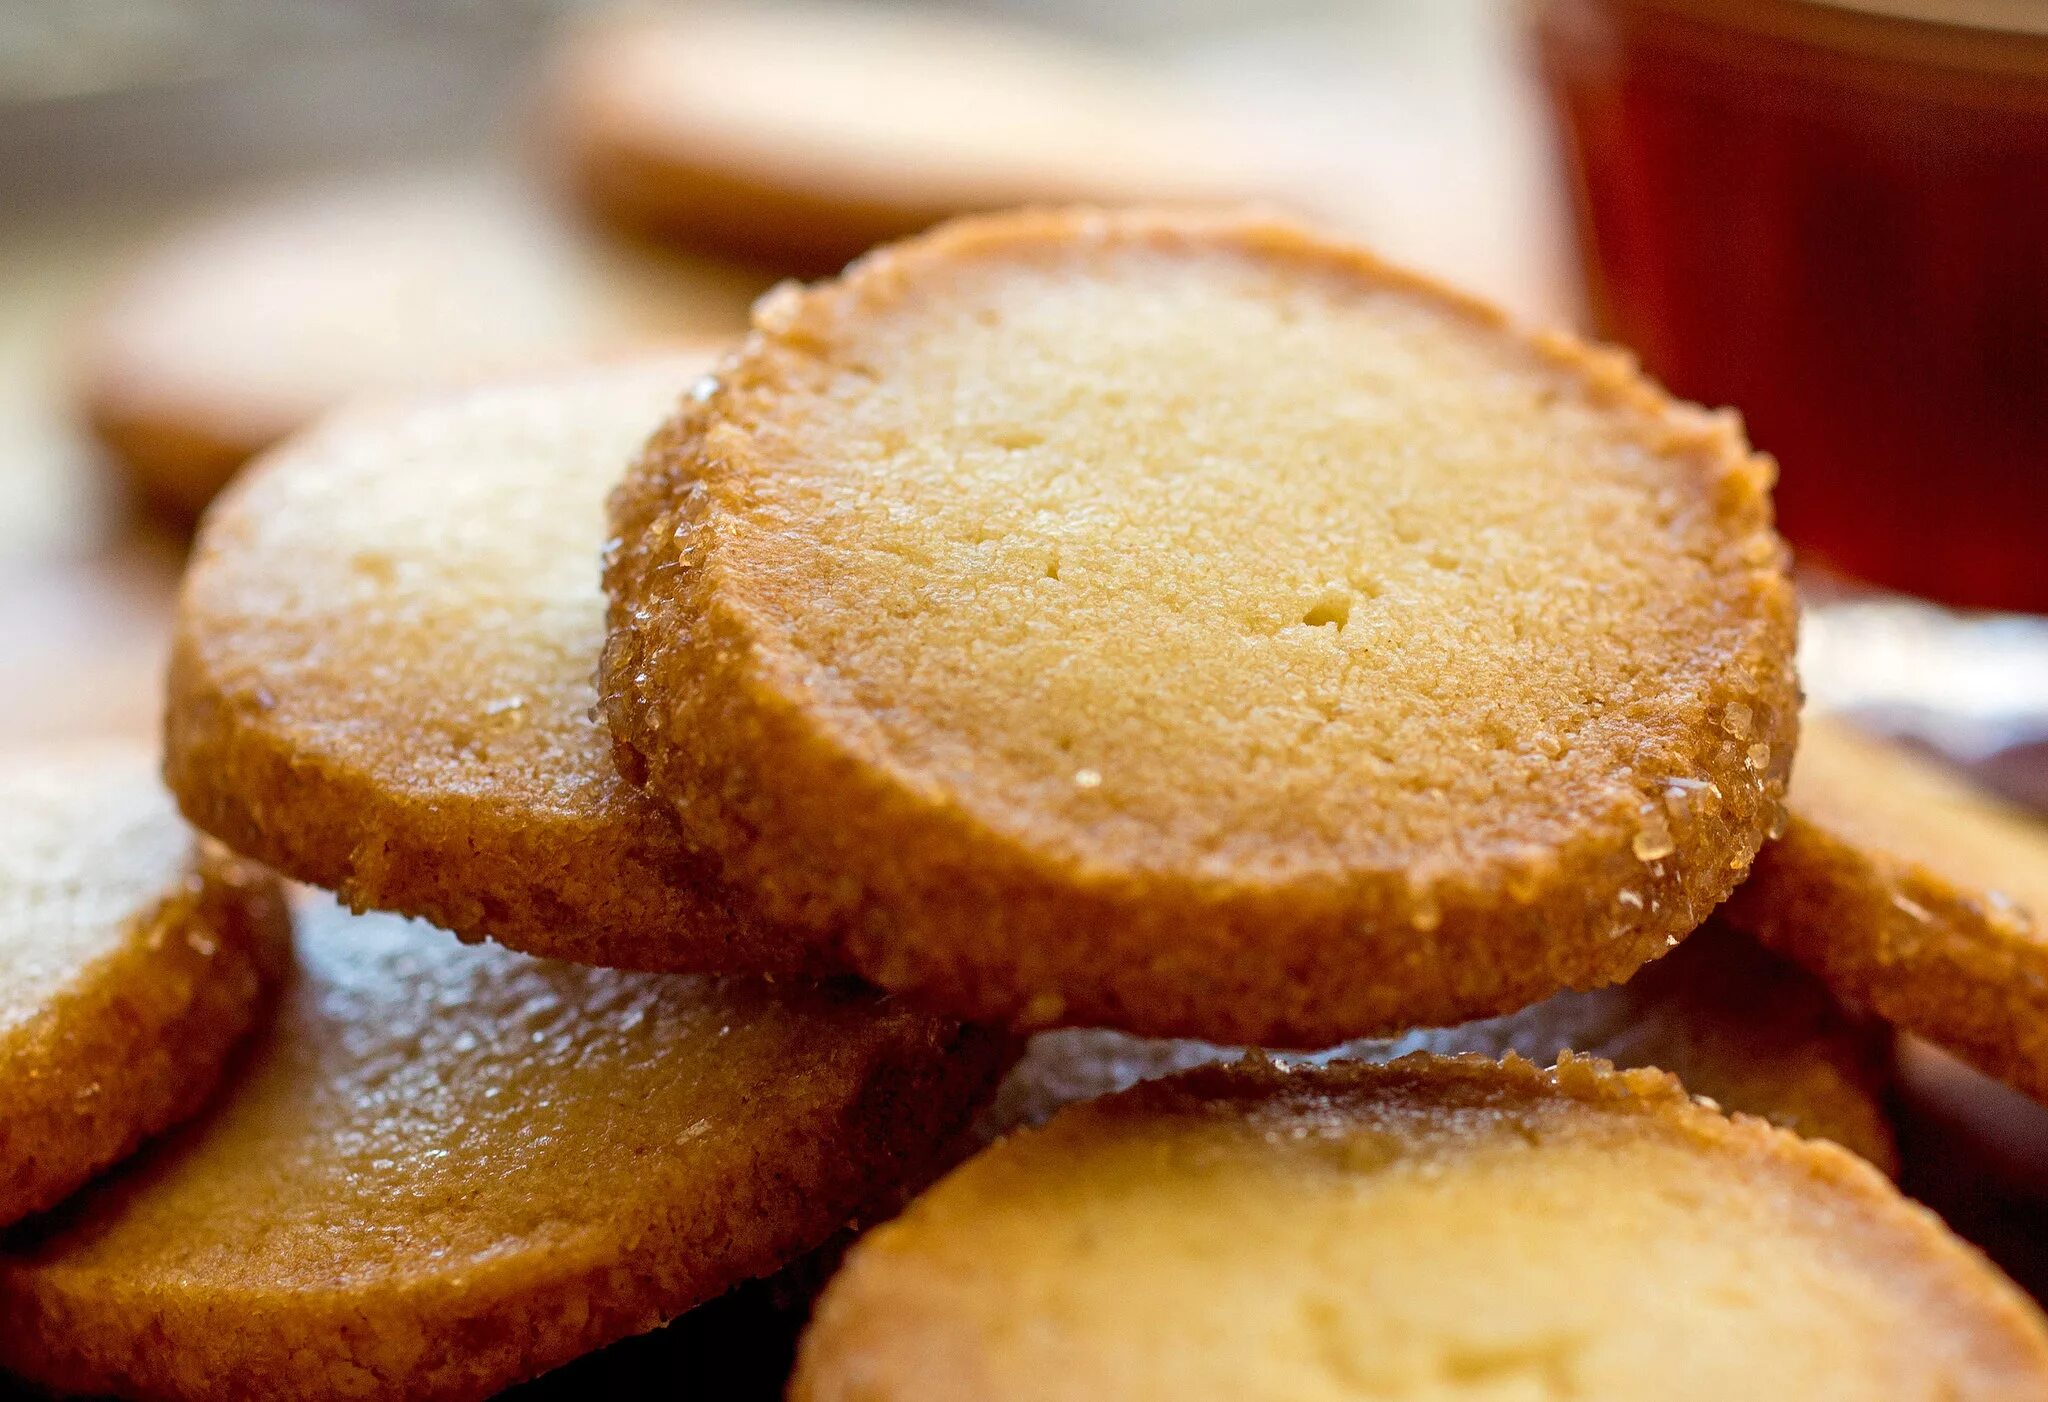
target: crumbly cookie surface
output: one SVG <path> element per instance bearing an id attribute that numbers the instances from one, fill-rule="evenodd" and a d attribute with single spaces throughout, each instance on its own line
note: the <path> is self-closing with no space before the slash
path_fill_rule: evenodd
<path id="1" fill-rule="evenodd" d="M 1301 1047 L 1509 1011 L 1559 990 L 1617 981 L 1703 920 L 1745 868 L 1775 811 L 1796 729 L 1792 598 L 1768 515 L 1769 461 L 1751 456 L 1733 422 L 1669 400 L 1614 355 L 1508 328 L 1495 313 L 1293 226 L 1252 216 L 1057 210 L 964 221 L 865 259 L 839 281 L 763 300 L 754 334 L 646 451 L 614 498 L 605 700 L 624 770 L 654 792 L 775 918 L 810 924 L 872 979 L 968 1017 Z"/>
<path id="2" fill-rule="evenodd" d="M 1842 997 L 1928 1039 L 2039 1100 L 2048 1101 L 2048 933 L 2048 825 L 1933 762 L 1858 731 L 1845 721 L 1822 718 L 1810 720 L 1794 771 L 1784 832 L 1760 852 L 1752 872 L 1727 905 L 1728 918 L 1813 971 Z"/>
<path id="3" fill-rule="evenodd" d="M 1368 1396 L 1436 1402 L 1498 1396 L 1702 1399 L 1778 1396 L 1834 1400 L 2021 1397 L 2048 1388 L 2048 1327 L 2033 1304 L 1974 1251 L 1852 1154 L 1692 1102 L 1668 1076 L 1571 1058 L 1549 1073 L 1524 1062 L 1418 1056 L 1383 1066 L 1349 1063 L 1290 1071 L 1269 1063 L 1202 1068 L 1071 1109 L 996 1144 L 859 1244 L 821 1302 L 801 1348 L 793 1402 L 874 1402 L 931 1397 L 1312 1402 Z"/>
<path id="4" fill-rule="evenodd" d="M 606 493 L 636 449 L 712 359 L 708 349 L 448 393 L 341 416 L 271 456 L 210 515 L 180 595 L 167 707 L 167 774 L 189 817 L 235 847 L 364 908 L 391 909 L 542 956 L 641 969 L 794 971 L 817 962 L 804 941 L 738 917 L 705 860 L 690 851 L 661 807 L 617 778 L 592 681 L 605 630 L 598 576 Z"/>
<path id="5" fill-rule="evenodd" d="M 195 1112 L 212 1092 L 236 1046 L 258 1020 L 289 959 L 289 934 L 282 890 L 274 878 L 208 844 L 197 844 L 139 750 L 107 745 L 14 759 L 0 776 L 0 1226 L 49 1207 L 152 1136 Z"/>
<path id="6" fill-rule="evenodd" d="M 446 939 L 392 916 L 353 917 L 323 900 L 302 920 L 297 977 L 272 1028 L 211 1112 L 0 1259 L 0 1365 L 62 1391 L 179 1397 L 476 1398 L 666 1320 L 817 1245 L 898 1178 L 915 1178 L 936 1148 L 952 1138 L 1000 1067 L 1000 1040 L 885 1005 L 869 992 L 585 969 Z"/>

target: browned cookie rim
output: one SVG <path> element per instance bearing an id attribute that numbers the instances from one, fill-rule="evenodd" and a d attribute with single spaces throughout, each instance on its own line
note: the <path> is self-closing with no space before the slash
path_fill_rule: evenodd
<path id="1" fill-rule="evenodd" d="M 2001 1335 L 2041 1378 L 2048 1378 L 2048 1317 L 1974 1246 L 1951 1233 L 1934 1212 L 1900 1193 L 1877 1169 L 1833 1142 L 1807 1139 L 1748 1114 L 1728 1115 L 1688 1094 L 1674 1077 L 1654 1069 L 1621 1070 L 1600 1059 L 1565 1055 L 1549 1070 L 1511 1053 L 1497 1062 L 1477 1054 L 1444 1056 L 1423 1052 L 1385 1063 L 1346 1061 L 1292 1068 L 1255 1055 L 1233 1064 L 1205 1064 L 1062 1109 L 1044 1126 L 1019 1130 L 941 1180 L 899 1218 L 857 1242 L 840 1273 L 827 1287 L 800 1342 L 790 1402 L 818 1402 L 847 1397 L 852 1374 L 835 1371 L 834 1349 L 857 1349 L 864 1289 L 871 1273 L 886 1278 L 894 1262 L 912 1250 L 926 1205 L 959 1188 L 954 1180 L 973 1176 L 997 1195 L 1021 1170 L 1011 1161 L 1036 1151 L 1031 1140 L 1092 1132 L 1115 1135 L 1122 1123 L 1243 1117 L 1270 1105 L 1299 1106 L 1318 1134 L 1329 1132 L 1337 1118 L 1390 1094 L 1434 1098 L 1448 1114 L 1550 1101 L 1576 1104 L 1622 1119 L 1653 1122 L 1664 1133 L 1748 1165 L 1774 1165 L 1789 1178 L 1839 1196 L 1842 1210 L 1863 1213 L 1896 1229 L 1902 1247 L 1948 1275 L 1968 1278 L 1984 1331 Z M 878 1399 L 901 1398 L 900 1380 L 868 1363 L 858 1373 L 857 1396 Z M 1268 1143 L 1305 1133 L 1299 1122 L 1264 1130 Z"/>
<path id="2" fill-rule="evenodd" d="M 2031 926 L 2048 912 L 2023 912 L 1991 891 L 1945 875 L 1933 865 L 1868 847 L 1802 808 L 1794 792 L 1783 833 L 1759 852 L 1749 877 L 1731 896 L 1724 910 L 1730 922 L 1810 970 L 1845 1000 L 1948 1049 L 1977 1069 L 2048 1104 L 2048 944 Z M 1973 790 L 1972 796 L 2016 825 L 2037 829 L 2048 861 L 2048 826 L 1988 794 Z M 1872 736 L 1853 740 L 1883 755 L 1886 762 L 1934 771 L 1935 765 Z M 1974 789 L 1964 775 L 1942 772 L 1941 780 L 1960 789 Z"/>
<path id="3" fill-rule="evenodd" d="M 126 917 L 121 945 L 80 974 L 76 982 L 0 1040 L 0 1227 L 53 1207 L 98 1173 L 133 1153 L 144 1141 L 195 1114 L 211 1096 L 235 1049 L 262 1017 L 290 962 L 290 922 L 283 888 L 273 875 L 203 839 L 195 839 L 192 853 L 169 885 Z M 178 822 L 166 802 L 164 822 Z M 137 754 L 135 773 L 148 772 Z"/>
<path id="4" fill-rule="evenodd" d="M 629 787 L 617 784 L 603 806 L 564 812 L 525 803 L 517 794 L 398 775 L 335 744 L 313 745 L 278 718 L 289 684 L 257 649 L 240 645 L 238 633 L 216 638 L 212 595 L 238 579 L 252 499 L 273 491 L 272 479 L 318 470 L 334 441 L 357 446 L 364 437 L 513 393 L 590 388 L 667 365 L 668 357 L 651 356 L 394 397 L 377 406 L 340 410 L 262 458 L 223 494 L 198 533 L 179 593 L 168 674 L 164 730 L 164 776 L 189 821 L 232 847 L 300 881 L 334 890 L 355 910 L 381 909 L 427 919 L 468 939 L 490 939 L 534 956 L 657 972 L 844 973 L 845 969 L 784 929 L 751 918 L 660 807 Z M 592 573 L 602 541 L 591 540 Z"/>
<path id="5" fill-rule="evenodd" d="M 1887 1100 L 1896 1067 L 1890 1025 L 1841 1007 L 1817 977 L 1714 917 L 1669 956 L 1646 966 L 1624 985 L 1558 995 L 1499 1018 L 1342 1044 L 1321 1053 L 1275 1053 L 1282 1063 L 1387 1062 L 1420 1052 L 1441 1056 L 1523 1057 L 1543 1067 L 1568 1054 L 1607 1061 L 1620 1070 L 1655 1068 L 1731 1114 L 1754 1115 L 1807 1138 L 1836 1142 L 1896 1181 L 1901 1161 Z M 1042 1123 L 1063 1107 L 1187 1069 L 1241 1057 L 1245 1050 L 1196 1041 L 1147 1039 L 1102 1029 L 1064 1029 L 1033 1038 L 974 1128 L 975 1143 L 982 1146 L 1015 1129 Z"/>
<path id="6" fill-rule="evenodd" d="M 1640 775 L 1636 798 L 1588 820 L 1575 844 L 1414 887 L 1405 871 L 1354 871 L 1349 882 L 1276 886 L 1088 868 L 1025 847 L 938 793 L 926 793 L 840 727 L 784 641 L 727 585 L 718 522 L 774 464 L 749 452 L 746 424 L 771 410 L 779 371 L 828 345 L 824 330 L 957 259 L 998 258 L 1119 240 L 1163 249 L 1218 248 L 1416 294 L 1485 332 L 1510 333 L 1501 312 L 1288 223 L 1254 214 L 1078 209 L 968 218 L 862 259 L 839 281 L 763 299 L 752 335 L 650 444 L 614 496 L 606 579 L 612 612 L 601 681 L 622 771 L 670 803 L 693 840 L 717 854 L 775 919 L 803 922 L 869 978 L 963 1017 L 1032 1026 L 1091 1025 L 1225 1042 L 1309 1046 L 1506 1012 L 1559 990 L 1616 982 L 1690 931 L 1731 889 L 1772 823 L 1798 721 L 1791 653 L 1796 607 L 1768 510 L 1769 460 L 1751 454 L 1732 420 L 1674 402 L 1619 356 L 1554 333 L 1530 338 L 1536 355 L 1575 376 L 1591 398 L 1636 414 L 1657 449 L 1694 462 L 1697 489 L 1728 528 L 1717 560 L 1725 590 L 1700 611 L 1740 621 L 1740 653 L 1701 669 L 1700 730 L 1673 735 L 1724 797 L 1710 815 L 1694 804 L 1671 820 L 1676 861 L 1646 863 L 1631 850 L 1644 802 L 1659 803 L 1663 782 Z M 1741 744 L 1707 728 L 1734 701 L 1748 718 Z M 918 874 L 897 871 L 903 853 L 917 854 Z M 1762 774 L 1746 758 L 1761 746 L 1769 753 Z M 1077 929 L 1085 949 L 1060 948 Z M 895 884 L 887 903 L 865 894 Z"/>

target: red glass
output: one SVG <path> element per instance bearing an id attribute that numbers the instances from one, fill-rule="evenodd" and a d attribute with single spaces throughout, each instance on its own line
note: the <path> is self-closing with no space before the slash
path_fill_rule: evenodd
<path id="1" fill-rule="evenodd" d="M 1803 556 L 1850 574 L 1960 604 L 2048 611 L 2042 523 L 2048 518 L 2048 32 L 2048 0 L 1924 0 L 1915 18 L 1808 0 L 1535 0 L 1535 35 L 1563 147 L 1574 176 L 1589 303 L 1600 332 L 1631 347 L 1677 393 L 1742 410 L 1756 443 L 1780 457 L 1780 524 Z"/>

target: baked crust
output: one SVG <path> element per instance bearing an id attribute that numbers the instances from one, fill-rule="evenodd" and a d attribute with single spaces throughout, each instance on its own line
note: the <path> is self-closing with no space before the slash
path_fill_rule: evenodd
<path id="1" fill-rule="evenodd" d="M 745 919 L 660 806 L 617 779 L 591 681 L 605 628 L 597 575 L 605 495 L 627 458 L 712 358 L 703 350 L 484 386 L 345 414 L 278 450 L 222 500 L 196 542 L 177 611 L 166 711 L 166 775 L 191 821 L 228 844 L 298 879 L 333 889 L 357 909 L 389 909 L 538 955 L 612 967 L 693 971 L 819 971 L 820 957 L 799 937 Z"/>
<path id="2" fill-rule="evenodd" d="M 858 1244 L 824 1296 L 801 1345 L 791 1402 L 882 1402 L 933 1397 L 1103 1399 L 1443 1399 L 1483 1395 L 1650 1397 L 1706 1402 L 1751 1394 L 1833 1400 L 2030 1397 L 2048 1386 L 2048 1326 L 2033 1303 L 1971 1248 L 1850 1153 L 1691 1101 L 1671 1077 L 1568 1056 L 1551 1072 L 1522 1061 L 1416 1056 L 1385 1065 L 1348 1062 L 1291 1070 L 1265 1061 L 1205 1067 L 1070 1109 L 994 1145 Z"/>
<path id="3" fill-rule="evenodd" d="M 1003 1039 L 894 1008 L 865 990 L 589 970 L 437 938 L 392 916 L 354 917 L 323 901 L 301 919 L 299 969 L 270 1034 L 254 1047 L 212 1112 L 0 1254 L 0 1365 L 62 1392 L 184 1398 L 478 1398 L 664 1321 L 815 1247 L 893 1185 L 918 1179 L 1002 1072 Z"/>
<path id="4" fill-rule="evenodd" d="M 1558 995 L 1503 1017 L 1343 1044 L 1327 1052 L 1275 1054 L 1287 1064 L 1318 1064 L 1334 1060 L 1391 1061 L 1417 1052 L 1502 1058 L 1510 1052 L 1546 1066 L 1568 1052 L 1609 1061 L 1618 1067 L 1662 1069 L 1727 1112 L 1753 1115 L 1802 1135 L 1839 1143 L 1895 1179 L 1900 1166 L 1897 1144 L 1885 1103 L 1894 1073 L 1892 1038 L 1885 1023 L 1847 1013 L 1816 978 L 1718 920 L 1711 920 L 1670 955 L 1647 965 L 1623 985 Z M 1035 1036 L 975 1125 L 980 1145 L 1022 1126 L 1042 1124 L 1062 1107 L 1199 1065 L 1238 1059 L 1245 1050 L 1184 1039 L 1148 1039 L 1100 1029 L 1068 1029 Z"/>
<path id="5" fill-rule="evenodd" d="M 2048 825 L 1944 768 L 1832 718 L 1812 718 L 1794 771 L 1784 832 L 1761 851 L 1749 877 L 1725 906 L 1728 919 L 1812 971 L 1843 998 L 1944 1047 L 1986 1073 L 2048 1103 L 2048 943 L 2038 922 L 2048 918 Z"/>
<path id="6" fill-rule="evenodd" d="M 152 1136 L 195 1113 L 211 1094 L 234 1049 L 259 1019 L 289 960 L 289 928 L 282 889 L 273 877 L 207 843 L 196 844 L 137 750 L 110 747 L 23 758 L 0 779 L 6 839 L 0 842 L 0 1226 L 50 1207 Z"/>
<path id="7" fill-rule="evenodd" d="M 770 918 L 807 925 L 871 979 L 959 1015 L 1026 1026 L 1091 1025 L 1225 1042 L 1306 1046 L 1507 1012 L 1562 989 L 1616 982 L 1687 933 L 1728 893 L 1772 821 L 1796 729 L 1795 606 L 1769 516 L 1770 461 L 1751 455 L 1733 421 L 1673 402 L 1618 357 L 1560 336 L 1523 337 L 1494 311 L 1288 224 L 1250 215 L 1068 210 L 967 220 L 860 261 L 841 281 L 763 299 L 754 333 L 648 447 L 615 495 L 603 690 L 622 772 L 657 794 Z M 1387 534 L 1388 552 L 1421 583 L 1347 585 L 1366 643 L 1382 636 L 1414 690 L 1383 712 L 1328 630 L 1313 594 L 1237 630 L 1233 595 L 1186 627 L 1193 659 L 1167 643 L 1122 674 L 1123 658 L 1182 626 L 1167 603 L 1121 632 L 1116 610 L 1154 581 L 1097 584 L 1163 550 L 1091 536 L 1089 484 L 1048 508 L 1051 560 L 1022 526 L 1014 560 L 945 535 L 984 503 L 945 475 L 971 453 L 945 437 L 964 419 L 1039 414 L 987 451 L 1016 449 L 1018 501 L 1057 475 L 1034 455 L 1063 423 L 998 370 L 1119 329 L 1061 325 L 1019 350 L 976 316 L 1028 315 L 1072 285 L 1122 311 L 1121 280 L 1151 277 L 1133 307 L 1210 294 L 1258 323 L 1263 293 L 1231 301 L 1242 281 L 1331 305 L 1344 327 L 1437 338 L 1511 380 L 1539 431 L 1558 412 L 1617 460 L 1588 498 L 1645 527 L 1610 594 L 1637 600 L 1597 619 L 1576 612 L 1608 581 L 1580 577 L 1529 528 L 1504 551 L 1467 539 L 1479 572 L 1526 569 L 1519 592 L 1488 576 L 1451 650 L 1429 594 L 1447 551 Z M 1117 414 L 1195 413 L 1142 364 L 1043 370 L 1060 394 L 1119 396 Z M 1277 347 L 1236 350 L 1205 326 L 1160 338 L 1254 372 Z M 1539 503 L 1568 496 L 1580 464 L 1547 460 L 1510 484 Z M 1085 484 L 1143 449 L 1121 440 L 1070 477 Z M 1296 687 L 1296 672 L 1257 660 L 1270 644 L 1327 671 Z M 1055 725 L 1096 730 L 1107 759 L 1066 751 Z M 1306 742 L 1267 734 L 1297 709 L 1319 728 Z M 1292 363 L 1271 393 L 1301 397 L 1320 382 Z M 930 381 L 926 422 L 884 420 Z M 1436 669 L 1480 691 L 1426 698 Z M 962 362 L 931 363 L 933 338 L 960 337 Z M 1198 553 L 1185 588 L 1198 600 L 1212 586 Z M 969 633 L 986 614 L 1010 631 L 985 645 Z M 1405 725 L 1426 738 L 1414 751 L 1386 742 Z M 1387 487 L 1365 468 L 1348 501 Z M 1582 620 L 1543 637 L 1550 614 Z"/>

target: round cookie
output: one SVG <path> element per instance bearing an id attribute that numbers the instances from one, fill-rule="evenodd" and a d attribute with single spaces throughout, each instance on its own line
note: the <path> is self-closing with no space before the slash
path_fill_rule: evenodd
<path id="1" fill-rule="evenodd" d="M 711 360 L 708 351 L 504 383 L 344 413 L 273 453 L 220 501 L 200 532 L 179 600 L 166 708 L 166 776 L 197 826 L 294 877 L 335 890 L 356 907 L 394 910 L 534 954 L 614 967 L 752 972 L 802 970 L 820 961 L 797 933 L 743 920 L 658 805 L 617 778 L 591 684 L 605 628 L 598 578 L 606 493 L 629 458 Z"/>
<path id="2" fill-rule="evenodd" d="M 283 190 L 210 215 L 151 248 L 81 331 L 75 390 L 79 413 L 148 500 L 180 519 L 195 517 L 244 462 L 345 399 L 503 371 L 686 335 L 737 331 L 764 277 L 648 251 L 578 231 L 506 178 L 444 171 L 359 179 Z"/>
<path id="3" fill-rule="evenodd" d="M 873 1402 L 940 1397 L 1131 1402 L 1582 1397 L 1717 1401 L 1752 1396 L 1838 1401 L 2030 1398 L 2048 1390 L 2048 1320 L 1988 1263 L 1851 1154 L 1692 1102 L 1670 1077 L 1572 1058 L 1546 1073 L 1525 1062 L 1419 1056 L 1384 1066 L 1349 1063 L 1291 1072 L 1264 1062 L 1199 1069 L 1062 1112 L 1043 1129 L 1012 1135 L 943 1180 L 899 1218 L 864 1237 L 824 1296 L 801 1346 L 791 1402 Z"/>
<path id="4" fill-rule="evenodd" d="M 797 272 L 828 273 L 877 243 L 918 232 L 951 215 L 1040 203 L 1235 200 L 1264 185 L 1233 132 L 1144 71 L 1055 38 L 952 13 L 795 3 L 775 6 L 692 6 L 685 14 L 629 13 L 601 17 L 572 32 L 557 63 L 550 116 L 566 174 L 593 208 L 617 222 Z"/>
<path id="5" fill-rule="evenodd" d="M 1562 989 L 1616 982 L 1698 924 L 1741 875 L 1776 808 L 1796 728 L 1792 597 L 1769 516 L 1770 462 L 1750 455 L 1733 421 L 1670 400 L 1612 355 L 1511 329 L 1495 313 L 1292 226 L 1246 215 L 1068 211 L 968 220 L 861 261 L 842 281 L 764 298 L 753 335 L 645 452 L 612 500 L 611 611 L 602 682 L 622 772 L 656 792 L 772 918 L 808 924 L 872 979 L 963 1017 L 1305 1047 L 1510 1011 Z"/>
<path id="6" fill-rule="evenodd" d="M 919 1017 L 861 990 L 594 971 L 440 938 L 392 916 L 352 917 L 326 902 L 307 914 L 297 945 L 301 968 L 275 1023 L 212 1112 L 0 1259 L 0 1366 L 61 1391 L 159 1397 L 476 1398 L 674 1316 L 819 1244 L 872 1198 L 923 1171 L 1000 1072 L 1001 1039 Z"/>
<path id="7" fill-rule="evenodd" d="M 2038 922 L 2048 918 L 2048 825 L 1937 764 L 1834 719 L 1809 718 L 1794 771 L 1782 836 L 1767 845 L 1726 908 L 1730 920 L 1807 967 L 1844 998 L 1926 1038 L 2040 1101 L 2048 1102 L 2048 938 Z"/>
<path id="8" fill-rule="evenodd" d="M 1660 1068 L 1731 1113 L 1749 1113 L 1811 1138 L 1830 1139 L 1896 1177 L 1899 1154 L 1885 1102 L 1892 1074 L 1892 1041 L 1883 1024 L 1847 1014 L 1815 978 L 1718 921 L 1712 920 L 1670 955 L 1646 966 L 1625 984 L 1558 995 L 1510 1015 L 1390 1038 L 1352 1041 L 1325 1052 L 1279 1054 L 1276 1059 L 1291 1066 L 1343 1059 L 1385 1062 L 1418 1052 L 1500 1058 L 1511 1052 L 1546 1066 L 1568 1052 L 1597 1057 L 1623 1068 Z M 1062 1107 L 1199 1065 L 1239 1058 L 1245 1050 L 1183 1039 L 1149 1039 L 1097 1028 L 1042 1033 L 1034 1038 L 975 1125 L 981 1144 L 1021 1126 L 1042 1124 Z"/>
<path id="9" fill-rule="evenodd" d="M 0 1226 L 50 1207 L 154 1134 L 194 1113 L 212 1092 L 233 1049 L 256 1022 L 289 959 L 289 934 L 282 889 L 271 876 L 193 839 L 140 751 L 108 746 L 17 757 L 0 770 Z"/>

